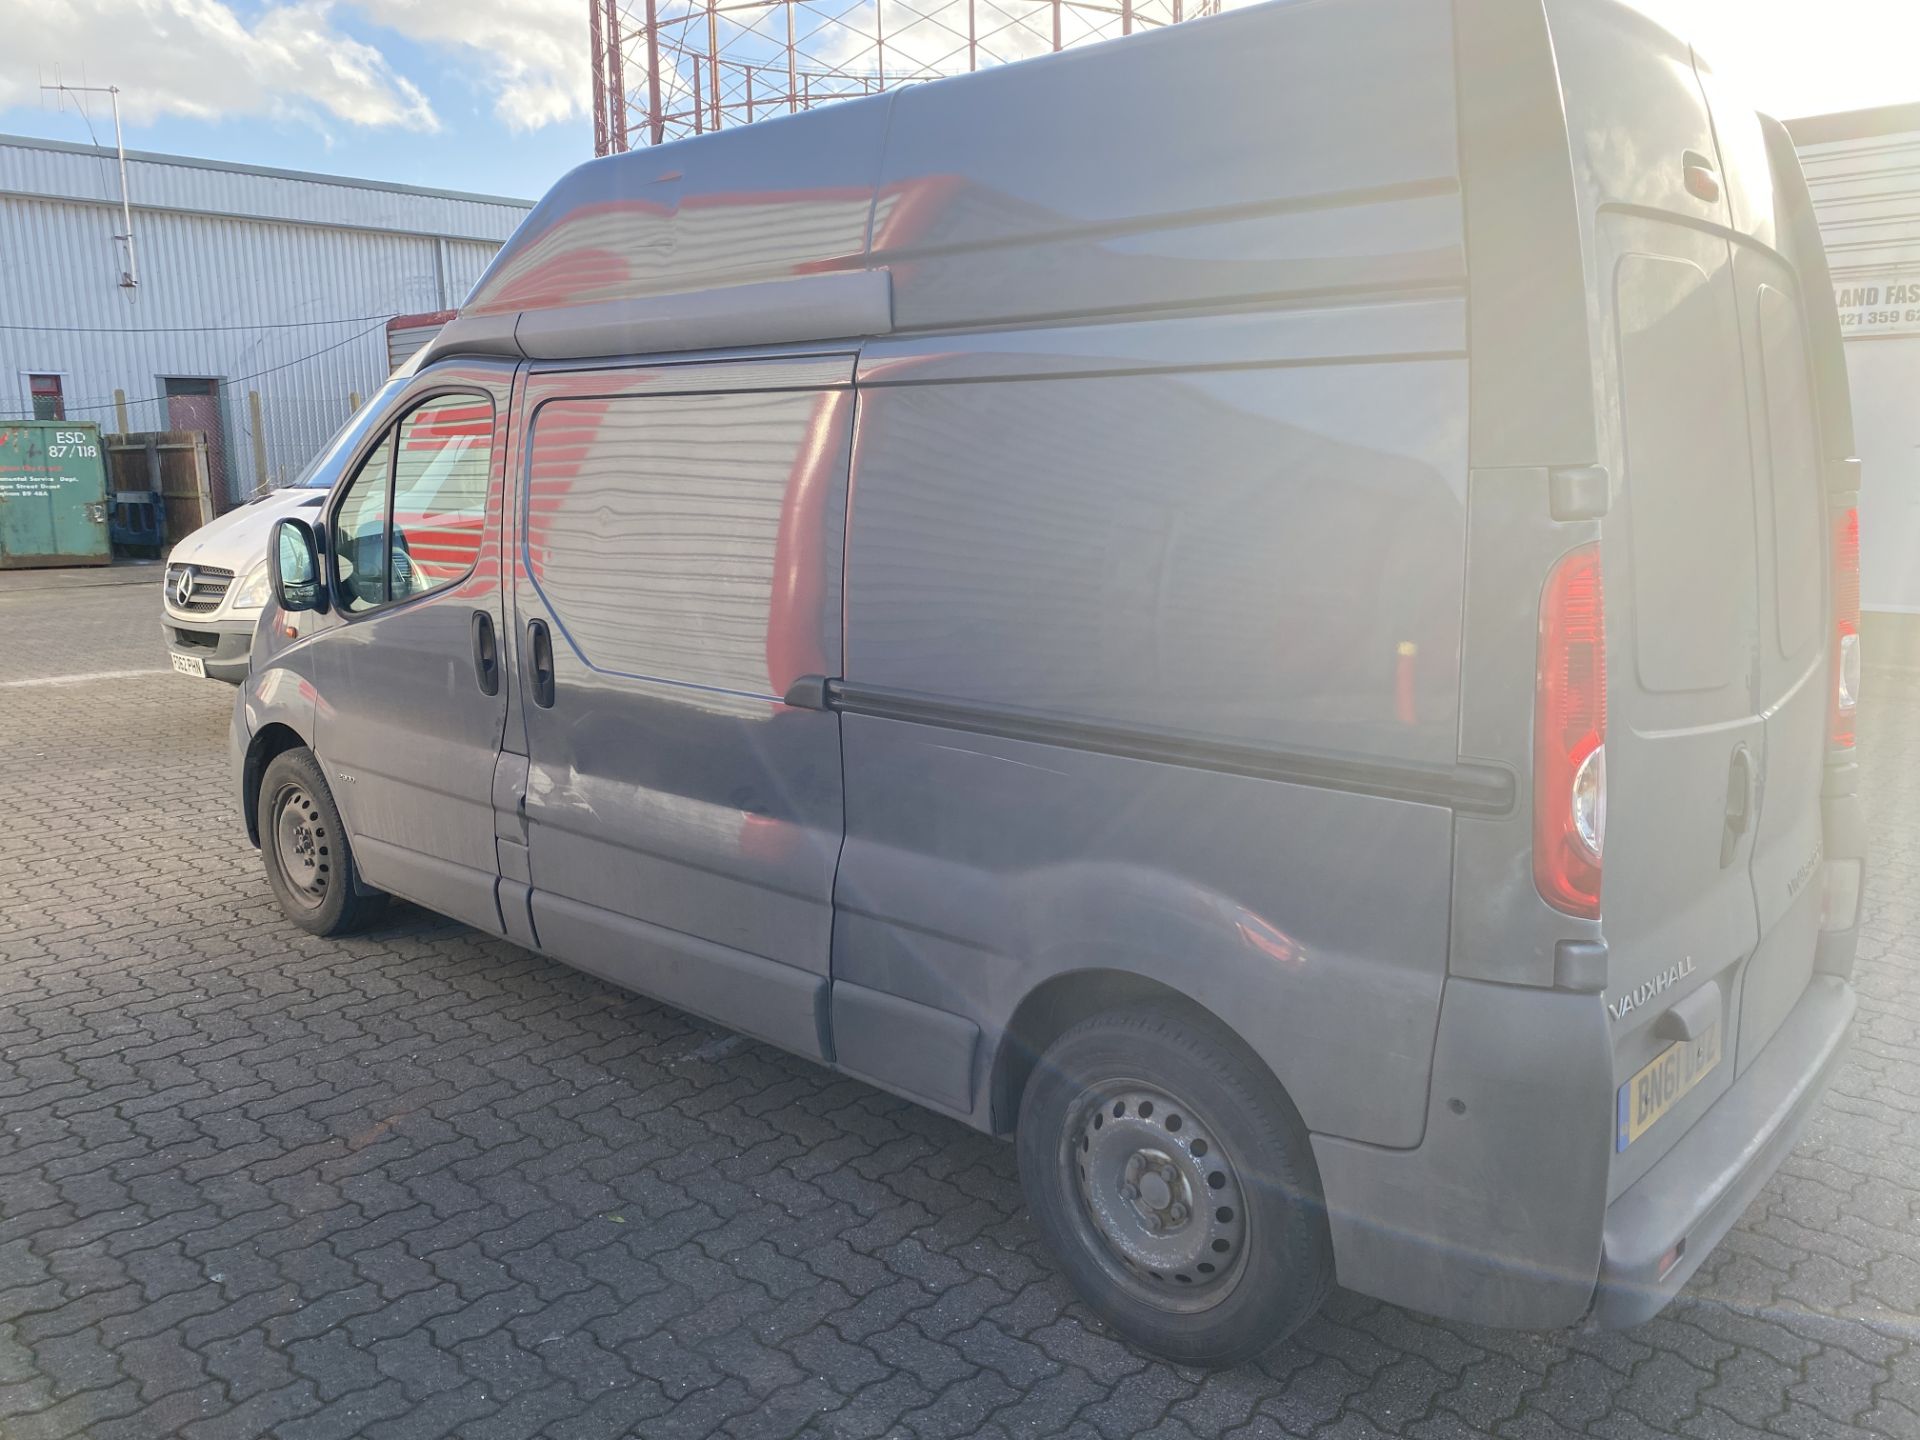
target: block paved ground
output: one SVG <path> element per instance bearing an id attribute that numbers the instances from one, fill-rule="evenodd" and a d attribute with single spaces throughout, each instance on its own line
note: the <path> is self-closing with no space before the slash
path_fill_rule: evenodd
<path id="1" fill-rule="evenodd" d="M 1863 727 L 1878 848 L 1861 953 L 1862 1022 L 1851 1061 L 1798 1151 L 1669 1313 L 1627 1334 L 1505 1334 L 1447 1325 L 1347 1294 L 1258 1368 L 1207 1376 L 1147 1360 L 1101 1332 L 1048 1264 L 1022 1206 L 1010 1149 L 882 1094 L 411 908 L 346 942 L 314 941 L 279 920 L 227 794 L 224 746 L 231 691 L 163 673 L 152 571 L 137 584 L 95 587 L 0 575 L 0 1438 L 281 1437 L 895 1436 L 1422 1437 L 1920 1437 L 1920 826 L 1920 675 L 1874 674 Z"/>

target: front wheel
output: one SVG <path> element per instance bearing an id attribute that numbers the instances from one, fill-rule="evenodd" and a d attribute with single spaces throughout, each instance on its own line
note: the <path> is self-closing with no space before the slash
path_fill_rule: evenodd
<path id="1" fill-rule="evenodd" d="M 1214 1368 L 1252 1359 L 1282 1340 L 1314 1313 L 1333 1285 L 1331 1246 L 1307 1133 L 1279 1085 L 1237 1037 L 1203 1015 L 1141 1006 L 1095 1016 L 1069 1029 L 1042 1056 L 1023 1095 L 1016 1142 L 1022 1181 L 1038 1226 L 1085 1301 L 1129 1340 L 1177 1362 Z"/>
<path id="2" fill-rule="evenodd" d="M 353 859 L 345 828 L 315 755 L 306 748 L 295 748 L 277 755 L 265 769 L 258 797 L 259 834 L 268 880 L 279 906 L 289 919 L 315 935 L 330 936 L 350 931 L 371 918 L 384 897 L 366 894 L 356 885 Z"/>

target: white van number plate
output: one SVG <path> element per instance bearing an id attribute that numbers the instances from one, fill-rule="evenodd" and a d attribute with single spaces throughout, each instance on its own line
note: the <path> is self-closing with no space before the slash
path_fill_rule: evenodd
<path id="1" fill-rule="evenodd" d="M 1699 1037 L 1670 1045 L 1632 1077 L 1618 1092 L 1616 1149 L 1621 1152 L 1674 1107 L 1719 1063 L 1722 1057 L 1721 1027 L 1717 1022 Z"/>
<path id="2" fill-rule="evenodd" d="M 204 662 L 200 657 L 169 652 L 173 670 L 179 673 L 205 679 L 205 669 Z"/>

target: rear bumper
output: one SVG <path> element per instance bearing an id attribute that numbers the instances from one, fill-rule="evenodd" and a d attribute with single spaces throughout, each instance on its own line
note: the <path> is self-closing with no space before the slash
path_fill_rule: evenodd
<path id="1" fill-rule="evenodd" d="M 1856 1002 L 1852 985 L 1834 976 L 1816 975 L 1792 1012 L 1742 1076 L 1663 1159 L 1607 1208 L 1602 1264 L 1590 1322 L 1602 1328 L 1638 1325 L 1665 1306 L 1744 1212 L 1792 1148 L 1840 1064 Z M 1685 1247 L 1671 1269 L 1661 1274 L 1663 1261 L 1677 1244 Z"/>
<path id="2" fill-rule="evenodd" d="M 1850 904 L 1842 904 L 1832 916 L 1823 915 L 1822 928 L 1816 945 L 1815 972 L 1850 980 L 1857 952 L 1860 901 L 1864 895 L 1867 847 L 1867 823 L 1859 791 L 1858 761 L 1829 759 L 1822 796 L 1822 819 L 1829 882 L 1837 880 L 1842 867 L 1853 867 L 1854 879 L 1850 888 Z M 1835 900 L 1830 889 L 1829 904 Z"/>
<path id="3" fill-rule="evenodd" d="M 1342 1286 L 1443 1318 L 1495 1327 L 1545 1330 L 1580 1325 L 1621 1328 L 1648 1318 L 1668 1302 L 1743 1212 L 1791 1148 L 1838 1065 L 1855 1005 L 1853 987 L 1838 976 L 1816 975 L 1765 1048 L 1660 1161 L 1609 1205 L 1606 1199 L 1614 1138 L 1616 1084 L 1613 1038 L 1601 996 L 1452 979 L 1443 996 L 1425 1138 L 1419 1147 L 1397 1151 L 1316 1134 L 1313 1142 Z M 1663 1258 L 1684 1240 L 1680 1259 L 1662 1275 Z"/>
<path id="4" fill-rule="evenodd" d="M 207 677 L 235 684 L 242 682 L 248 673 L 251 645 L 257 619 L 206 621 L 191 617 L 178 619 L 169 614 L 162 620 L 163 633 L 169 652 L 198 657 L 204 663 Z"/>

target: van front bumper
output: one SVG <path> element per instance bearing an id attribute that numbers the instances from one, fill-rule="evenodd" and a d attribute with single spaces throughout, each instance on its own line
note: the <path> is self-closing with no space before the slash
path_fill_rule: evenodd
<path id="1" fill-rule="evenodd" d="M 235 696 L 229 727 L 228 750 L 230 793 L 238 804 L 249 842 L 258 848 L 257 818 L 252 797 L 248 793 L 248 760 L 251 750 L 253 722 L 248 691 L 243 682 Z"/>
<path id="2" fill-rule="evenodd" d="M 198 617 L 176 617 L 168 613 L 163 620 L 163 633 L 169 653 L 197 657 L 203 662 L 207 677 L 238 685 L 247 677 L 253 635 L 259 616 L 252 615 L 240 620 L 209 620 Z"/>
<path id="3" fill-rule="evenodd" d="M 1603 1235 L 1603 1259 L 1590 1322 L 1600 1328 L 1622 1328 L 1642 1323 L 1664 1307 L 1736 1222 L 1792 1148 L 1845 1056 L 1847 1034 L 1856 1006 L 1855 990 L 1843 979 L 1817 974 L 1778 1031 L 1735 1083 L 1658 1163 L 1608 1207 Z"/>

